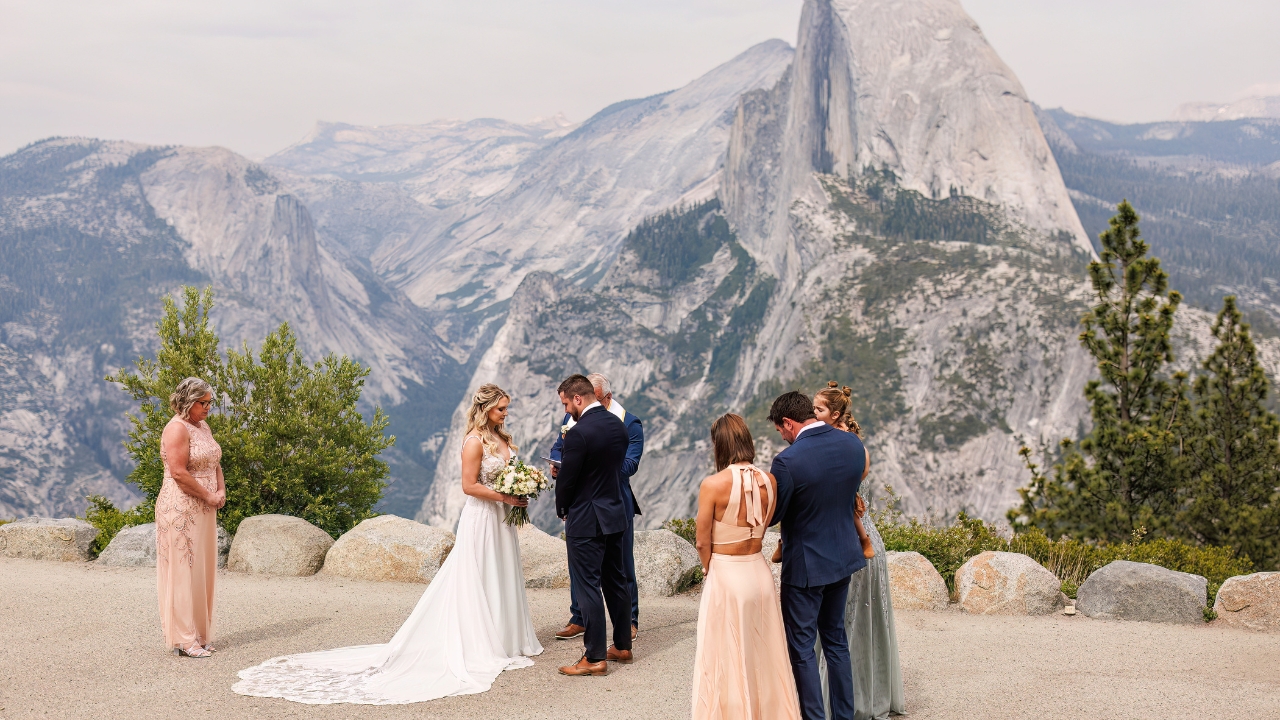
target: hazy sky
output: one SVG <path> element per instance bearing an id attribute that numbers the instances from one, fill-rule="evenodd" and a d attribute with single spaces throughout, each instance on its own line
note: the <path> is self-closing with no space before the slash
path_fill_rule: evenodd
<path id="1" fill-rule="evenodd" d="M 793 43 L 802 0 L 365 0 L 359 3 L 324 0 L 113 0 L 0 0 L 0 155 L 50 135 L 84 135 L 168 144 L 223 145 L 254 157 L 265 156 L 303 137 L 319 119 L 365 124 L 415 123 L 443 117 L 502 117 L 518 121 L 561 112 L 578 121 L 611 102 L 678 87 L 757 42 L 777 36 Z M 1252 91 L 1280 91 L 1280 1 L 1266 0 L 961 0 L 1032 95 L 1041 104 L 1120 121 L 1165 120 L 1182 101 L 1231 100 Z"/>

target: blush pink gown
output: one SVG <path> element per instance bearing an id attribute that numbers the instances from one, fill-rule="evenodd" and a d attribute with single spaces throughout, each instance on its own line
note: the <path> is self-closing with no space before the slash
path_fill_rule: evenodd
<path id="1" fill-rule="evenodd" d="M 170 648 L 189 647 L 194 643 L 209 644 L 214 636 L 214 603 L 217 560 L 217 526 L 216 511 L 201 500 L 186 494 L 173 479 L 168 459 L 162 447 L 161 456 L 164 463 L 163 485 L 156 501 L 157 582 L 160 616 L 166 642 Z M 190 450 L 187 468 L 196 481 L 211 491 L 217 491 L 217 473 L 222 453 L 207 424 L 202 421 L 197 426 L 176 416 L 169 422 L 185 424 L 190 436 Z"/>
<path id="2" fill-rule="evenodd" d="M 702 595 L 698 620 L 692 707 L 693 720 L 801 720 L 797 692 L 789 658 L 779 599 L 769 564 L 761 551 L 747 556 L 712 553 Z M 730 466 L 733 482 L 723 521 L 713 523 L 712 546 L 762 538 L 776 501 L 766 475 L 752 464 L 743 463 Z"/>

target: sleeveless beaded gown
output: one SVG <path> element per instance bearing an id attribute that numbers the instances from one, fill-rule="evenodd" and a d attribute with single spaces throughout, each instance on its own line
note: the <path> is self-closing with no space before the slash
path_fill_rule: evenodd
<path id="1" fill-rule="evenodd" d="M 173 479 L 167 455 L 162 445 L 161 456 L 164 467 L 162 487 L 155 504 L 157 556 L 157 587 L 161 622 L 167 645 L 172 648 L 211 643 L 214 638 L 214 600 L 217 563 L 217 521 L 215 509 L 182 491 Z M 217 491 L 217 473 L 222 453 L 206 422 L 194 424 L 175 416 L 169 423 L 182 423 L 189 432 L 190 445 L 187 469 L 197 482 L 210 491 Z"/>
<path id="2" fill-rule="evenodd" d="M 459 520 L 454 547 L 410 615 L 389 643 L 345 648 L 274 658 L 239 673 L 241 680 L 231 688 L 241 695 L 282 698 L 301 703 L 403 704 L 487 691 L 500 672 L 530 666 L 543 649 L 536 637 L 526 599 L 517 531 L 504 523 L 504 503 L 467 497 Z M 507 461 L 485 448 L 480 469 L 480 482 L 491 487 Z"/>

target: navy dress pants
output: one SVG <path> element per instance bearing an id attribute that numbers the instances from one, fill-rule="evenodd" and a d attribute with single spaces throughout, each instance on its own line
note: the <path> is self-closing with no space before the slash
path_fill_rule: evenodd
<path id="1" fill-rule="evenodd" d="M 636 577 L 634 557 L 634 514 L 635 504 L 630 492 L 624 491 L 624 496 L 630 504 L 628 515 L 627 527 L 623 535 L 624 565 L 627 571 L 627 577 L 630 584 L 631 602 L 631 624 L 638 627 L 638 586 L 636 582 Z M 584 625 L 576 592 L 573 591 L 572 568 L 570 568 L 571 592 L 571 624 Z"/>
<path id="2" fill-rule="evenodd" d="M 798 692 L 802 717 L 806 720 L 826 720 L 817 656 L 815 652 L 815 640 L 820 636 L 827 669 L 832 720 L 854 720 L 854 695 L 851 664 L 844 623 L 844 614 L 849 588 L 849 577 L 834 583 L 812 587 L 800 587 L 783 583 L 781 587 L 781 606 L 788 645 L 788 650 Z"/>
<path id="3" fill-rule="evenodd" d="M 570 536 L 566 537 L 571 580 L 571 593 L 579 601 L 583 619 L 585 656 L 591 662 L 605 661 L 607 652 L 606 611 L 614 626 L 614 645 L 620 650 L 629 650 L 632 646 L 629 623 L 631 599 L 624 566 L 623 541 L 624 532 L 592 536 Z"/>

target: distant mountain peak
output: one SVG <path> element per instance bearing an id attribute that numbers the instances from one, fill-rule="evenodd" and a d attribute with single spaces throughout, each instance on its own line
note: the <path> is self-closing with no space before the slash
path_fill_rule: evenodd
<path id="1" fill-rule="evenodd" d="M 1228 103 L 1202 102 L 1194 102 L 1183 104 L 1174 112 L 1173 121 L 1225 121 L 1255 118 L 1280 118 L 1280 95 L 1270 95 L 1268 96 L 1251 96 Z"/>

